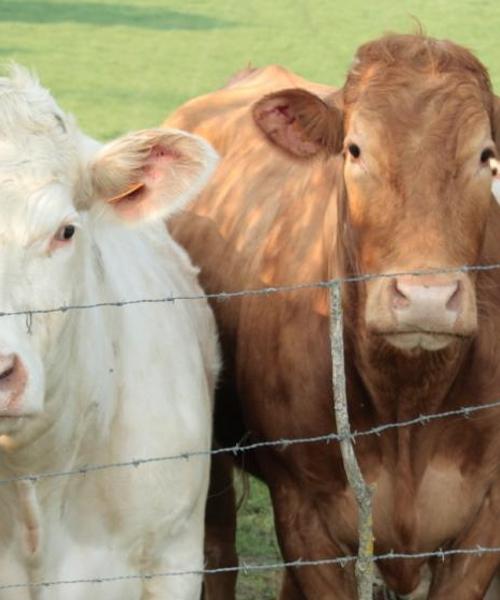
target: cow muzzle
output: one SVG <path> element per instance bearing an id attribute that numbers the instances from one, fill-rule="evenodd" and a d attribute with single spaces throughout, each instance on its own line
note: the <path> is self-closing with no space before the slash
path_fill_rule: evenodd
<path id="1" fill-rule="evenodd" d="M 27 381 L 27 372 L 21 360 L 17 354 L 0 354 L 0 417 L 9 417 L 22 416 L 23 410 L 22 401 L 26 387 Z"/>
<path id="2" fill-rule="evenodd" d="M 474 288 L 470 279 L 466 274 L 461 274 L 416 276 L 407 275 L 376 282 L 375 286 L 368 290 L 366 318 L 369 329 L 384 336 L 387 341 L 398 348 L 409 350 L 420 348 L 428 350 L 438 350 L 444 348 L 454 340 L 470 336 L 477 330 L 477 313 Z"/>

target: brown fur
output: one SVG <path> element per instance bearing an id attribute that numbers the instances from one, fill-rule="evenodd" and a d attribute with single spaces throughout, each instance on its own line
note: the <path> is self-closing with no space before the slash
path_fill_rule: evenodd
<path id="1" fill-rule="evenodd" d="M 167 123 L 206 136 L 223 155 L 217 174 L 188 215 L 178 217 L 171 230 L 202 268 L 201 279 L 207 293 L 317 281 L 352 272 L 383 271 L 397 263 L 411 267 L 448 266 L 468 262 L 500 262 L 500 208 L 475 185 L 468 169 L 469 136 L 485 123 L 497 131 L 494 101 L 486 71 L 471 54 L 455 45 L 419 36 L 391 36 L 363 46 L 341 94 L 275 67 L 255 71 L 229 88 L 192 101 L 178 111 Z M 355 450 L 367 480 L 375 484 L 374 525 L 376 552 L 415 552 L 449 548 L 500 545 L 500 410 L 489 409 L 472 417 L 439 420 L 359 439 Z M 248 441 L 319 435 L 333 431 L 327 291 L 315 289 L 212 303 L 221 331 L 225 367 L 216 407 L 216 433 L 221 444 L 233 445 L 246 435 Z M 479 308 L 478 334 L 472 339 L 457 340 L 442 351 L 403 353 L 366 329 L 364 311 L 369 285 L 360 283 L 344 285 L 346 359 L 350 417 L 355 430 L 473 404 L 492 402 L 500 397 L 500 311 L 500 272 L 471 276 Z M 351 491 L 347 488 L 338 445 L 310 444 L 259 450 L 245 456 L 245 468 L 264 479 L 270 487 L 281 549 L 286 560 L 334 557 L 357 552 L 356 508 Z M 368 192 L 341 175 L 346 168 L 344 156 L 323 152 L 332 136 L 321 137 L 303 107 L 297 111 L 296 92 L 288 96 L 281 126 L 302 127 L 296 136 L 284 136 L 285 143 L 307 140 L 317 145 L 317 154 L 303 162 L 274 151 L 255 127 L 250 107 L 264 96 L 283 99 L 283 90 L 302 87 L 343 113 L 342 132 L 346 134 L 357 111 L 371 117 L 388 134 L 377 154 L 381 185 Z M 465 600 L 482 598 L 500 561 L 494 554 L 471 560 L 464 557 L 429 563 L 433 574 L 430 598 Z M 356 595 L 352 568 L 326 567 L 299 568 L 286 576 L 281 600 L 355 599 Z M 402 595 L 417 587 L 425 560 L 393 560 L 378 564 L 387 584 Z M 425 163 L 405 164 L 408 156 Z M 421 140 L 411 145 L 411 134 Z"/>
<path id="2" fill-rule="evenodd" d="M 206 513 L 205 550 L 205 568 L 209 570 L 238 566 L 238 560 L 235 547 L 236 537 L 236 497 L 233 485 L 233 464 L 231 458 L 224 454 L 216 454 L 212 459 L 211 467 L 210 486 L 207 500 Z M 204 581 L 203 600 L 230 599 L 235 597 L 237 571 L 206 576 Z"/>

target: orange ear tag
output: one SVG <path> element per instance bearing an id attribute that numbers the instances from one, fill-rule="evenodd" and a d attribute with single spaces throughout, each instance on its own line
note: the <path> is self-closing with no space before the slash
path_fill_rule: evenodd
<path id="1" fill-rule="evenodd" d="M 113 197 L 108 199 L 107 202 L 112 203 L 116 203 L 124 199 L 128 196 L 132 196 L 136 192 L 146 186 L 144 183 L 136 183 L 130 185 L 125 191 Z"/>

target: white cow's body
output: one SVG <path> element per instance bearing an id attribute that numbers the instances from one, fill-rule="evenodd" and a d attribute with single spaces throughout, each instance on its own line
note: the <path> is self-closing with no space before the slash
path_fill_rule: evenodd
<path id="1" fill-rule="evenodd" d="M 0 355 L 15 352 L 31 375 L 25 395 L 26 417 L 14 418 L 0 414 L 0 478 L 73 469 L 79 466 L 169 455 L 210 448 L 212 396 L 218 365 L 215 327 L 210 310 L 203 300 L 64 311 L 47 315 L 4 317 L 0 322 Z M 210 460 L 206 456 L 82 474 L 0 486 L 0 584 L 113 577 L 134 574 L 202 569 L 203 565 L 203 522 Z M 73 157 L 71 150 L 58 156 L 59 163 L 46 156 L 47 165 L 37 154 L 37 144 L 32 143 L 31 162 L 12 167 L 13 144 L 0 147 L 0 311 L 13 311 L 34 308 L 201 294 L 195 272 L 186 253 L 171 239 L 161 221 L 152 221 L 136 228 L 126 227 L 103 202 L 92 202 L 83 176 L 90 158 L 82 150 L 89 145 L 80 137 Z M 174 576 L 96 584 L 76 584 L 41 588 L 0 590 L 2 600 L 19 599 L 196 600 L 201 592 L 199 576 Z M 82 200 L 77 202 L 79 227 L 71 249 L 64 247 L 51 253 L 30 254 L 38 242 L 18 243 L 22 219 L 38 220 L 31 208 L 21 217 L 11 217 L 22 197 L 44 196 L 37 204 L 54 202 L 62 187 L 68 197 L 81 194 Z M 211 168 L 210 164 L 192 187 L 199 189 Z M 17 84 L 22 90 L 36 84 L 27 80 Z M 209 147 L 203 146 L 208 162 L 214 163 Z M 37 283 L 41 268 L 44 280 Z M 13 282 L 15 294 L 7 283 Z"/>

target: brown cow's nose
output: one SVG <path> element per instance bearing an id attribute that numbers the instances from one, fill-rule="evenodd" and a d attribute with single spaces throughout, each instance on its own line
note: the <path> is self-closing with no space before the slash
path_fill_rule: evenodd
<path id="1" fill-rule="evenodd" d="M 440 331 L 444 332 L 451 331 L 463 308 L 463 285 L 458 277 L 436 276 L 402 276 L 392 280 L 390 295 L 391 307 L 399 323 L 409 328 L 414 327 L 418 330 Z"/>

